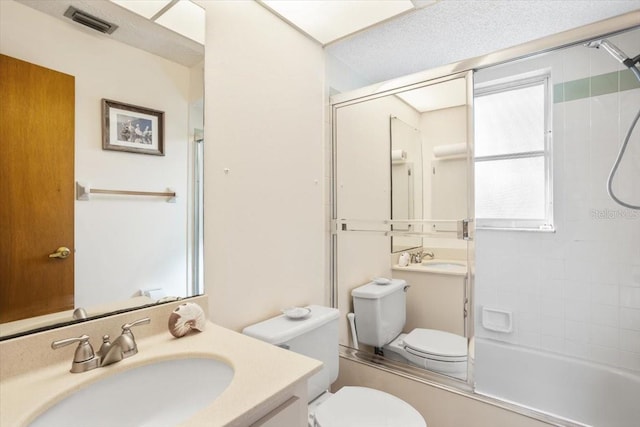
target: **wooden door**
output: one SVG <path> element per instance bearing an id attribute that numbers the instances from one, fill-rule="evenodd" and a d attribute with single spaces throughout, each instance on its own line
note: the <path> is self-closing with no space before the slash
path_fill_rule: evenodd
<path id="1" fill-rule="evenodd" d="M 75 83 L 74 77 L 0 54 L 0 323 L 71 309 L 74 305 L 74 142 Z M 71 254 L 66 258 L 50 258 L 49 254 L 54 253 L 60 246 L 70 248 Z"/>

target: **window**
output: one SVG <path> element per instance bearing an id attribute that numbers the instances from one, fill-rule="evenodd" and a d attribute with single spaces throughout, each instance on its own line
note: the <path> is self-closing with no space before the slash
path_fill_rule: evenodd
<path id="1" fill-rule="evenodd" d="M 553 230 L 551 166 L 549 73 L 535 73 L 476 86 L 474 102 L 475 122 L 475 205 L 478 228 Z"/>

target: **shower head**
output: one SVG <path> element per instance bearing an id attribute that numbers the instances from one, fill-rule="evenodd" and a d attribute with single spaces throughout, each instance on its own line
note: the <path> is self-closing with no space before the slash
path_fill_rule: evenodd
<path id="1" fill-rule="evenodd" d="M 585 44 L 586 47 L 593 48 L 599 48 L 601 47 L 605 50 L 617 60 L 621 63 L 630 68 L 634 66 L 635 61 L 631 59 L 623 52 L 616 46 L 612 43 L 605 39 L 601 39 L 599 40 L 591 41 Z"/>

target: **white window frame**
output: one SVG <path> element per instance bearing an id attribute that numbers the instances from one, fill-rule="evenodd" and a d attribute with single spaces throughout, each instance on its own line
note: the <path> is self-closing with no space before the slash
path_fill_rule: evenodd
<path id="1" fill-rule="evenodd" d="M 551 127 L 552 107 L 552 87 L 550 70 L 547 69 L 482 83 L 476 85 L 474 91 L 474 98 L 543 84 L 544 88 L 544 150 L 517 152 L 506 154 L 475 157 L 475 162 L 508 160 L 538 157 L 544 157 L 545 181 L 545 218 L 535 219 L 511 218 L 476 218 L 476 227 L 480 229 L 528 231 L 540 231 L 551 232 L 555 231 L 553 210 L 552 135 Z"/>

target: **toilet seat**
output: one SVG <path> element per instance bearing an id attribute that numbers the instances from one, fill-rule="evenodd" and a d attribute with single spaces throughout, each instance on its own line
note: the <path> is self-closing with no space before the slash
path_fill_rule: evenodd
<path id="1" fill-rule="evenodd" d="M 407 352 L 419 357 L 446 362 L 467 362 L 467 341 L 465 337 L 451 333 L 439 330 L 417 328 L 405 336 L 403 340 L 403 346 Z"/>
<path id="2" fill-rule="evenodd" d="M 422 416 L 410 405 L 404 401 L 390 394 L 370 388 L 345 386 L 317 407 L 314 416 L 316 427 L 389 427 L 393 426 L 414 427 L 423 427 L 427 426 Z"/>

